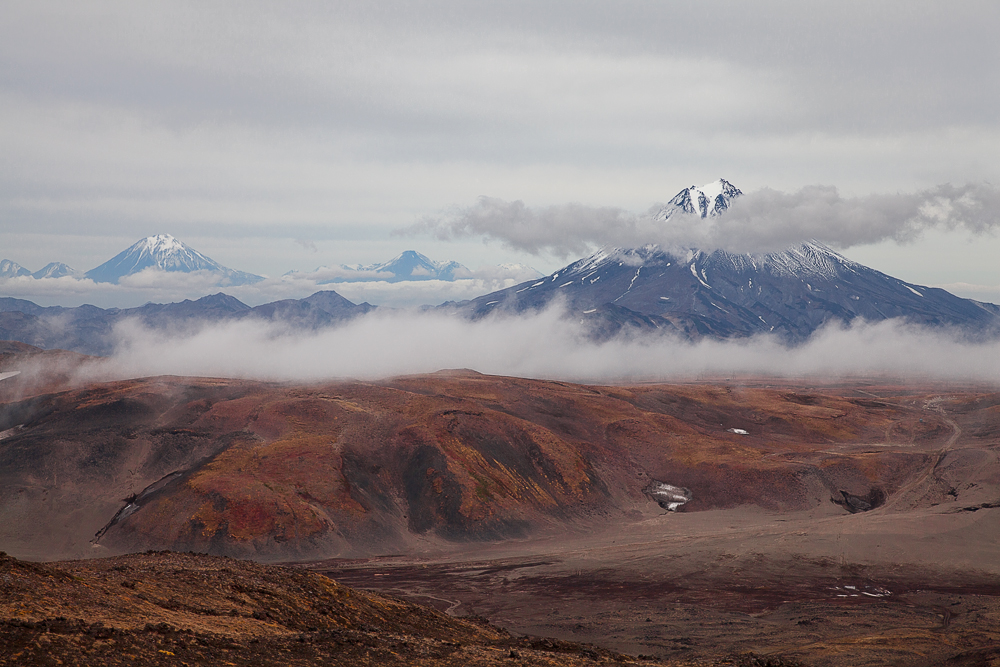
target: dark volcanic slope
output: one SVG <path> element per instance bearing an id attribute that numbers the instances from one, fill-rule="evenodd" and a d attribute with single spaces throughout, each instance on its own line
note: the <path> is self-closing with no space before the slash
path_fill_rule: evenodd
<path id="1" fill-rule="evenodd" d="M 528 638 L 518 639 L 482 621 L 451 618 L 439 612 L 378 594 L 355 591 L 306 570 L 266 566 L 228 559 L 173 553 L 154 553 L 114 558 L 54 564 L 25 563 L 0 554 L 0 665 L 206 665 L 266 666 L 277 665 L 505 665 L 514 664 L 562 666 L 656 664 L 573 643 Z"/>
<path id="2" fill-rule="evenodd" d="M 996 420 L 989 395 L 969 395 L 982 403 L 943 402 L 937 393 L 877 401 L 848 387 L 843 393 L 693 385 L 624 387 L 596 387 L 488 376 L 467 372 L 403 378 L 388 382 L 292 386 L 228 380 L 161 378 L 112 383 L 6 403 L 0 409 L 0 549 L 40 559 L 165 547 L 269 558 L 375 555 L 430 546 L 437 541 L 489 540 L 534 534 L 549 527 L 594 526 L 657 509 L 648 491 L 660 482 L 691 490 L 684 512 L 751 505 L 775 512 L 810 509 L 842 514 L 887 502 L 902 507 L 945 499 L 970 503 L 993 502 L 995 455 L 987 452 L 952 454 L 947 473 L 959 479 L 971 466 L 980 472 L 975 484 L 948 495 L 947 483 L 926 497 L 911 498 L 909 482 L 937 462 L 958 428 L 941 406 L 961 403 L 970 411 L 960 417 L 989 439 Z M 17 392 L 19 377 L 0 384 L 0 391 Z"/>
<path id="3" fill-rule="evenodd" d="M 776 332 L 793 340 L 802 340 L 830 320 L 848 323 L 858 318 L 873 322 L 899 317 L 924 325 L 961 327 L 975 332 L 994 331 L 1000 321 L 1000 307 L 960 298 L 942 290 L 908 283 L 849 260 L 821 244 L 812 241 L 781 252 L 759 255 L 735 254 L 722 251 L 669 253 L 656 246 L 602 251 L 573 263 L 545 278 L 531 281 L 471 300 L 464 308 L 475 316 L 504 311 L 520 312 L 544 307 L 559 299 L 575 314 L 591 321 L 599 334 L 610 335 L 621 328 L 662 329 L 693 337 L 730 337 Z"/>

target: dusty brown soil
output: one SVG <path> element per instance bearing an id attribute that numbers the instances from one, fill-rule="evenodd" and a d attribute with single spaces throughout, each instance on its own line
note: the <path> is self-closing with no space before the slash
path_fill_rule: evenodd
<path id="1" fill-rule="evenodd" d="M 438 558 L 415 559 L 406 557 L 314 563 L 308 566 L 356 587 L 389 592 L 455 614 L 478 614 L 515 632 L 541 634 L 669 660 L 686 658 L 711 659 L 740 650 L 797 659 L 812 665 L 994 665 L 1000 658 L 1000 578 L 995 557 L 978 570 L 952 566 L 961 560 L 969 533 L 995 529 L 996 518 L 937 531 L 909 533 L 911 526 L 882 524 L 877 537 L 858 534 L 863 514 L 846 517 L 783 516 L 723 510 L 653 517 L 601 534 L 500 545 L 494 551 L 471 549 Z"/>
<path id="2" fill-rule="evenodd" d="M 480 619 L 456 619 L 424 607 L 379 594 L 358 592 L 303 569 L 261 565 L 224 558 L 162 552 L 84 561 L 42 564 L 24 562 L 0 555 L 0 665 L 321 665 L 539 665 L 560 666 L 665 664 L 621 655 L 578 643 L 531 637 L 514 637 Z M 715 664 L 761 665 L 769 663 L 745 656 Z"/>

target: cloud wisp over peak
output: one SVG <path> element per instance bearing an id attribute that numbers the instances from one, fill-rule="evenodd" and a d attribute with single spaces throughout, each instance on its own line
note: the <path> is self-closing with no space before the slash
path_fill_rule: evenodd
<path id="1" fill-rule="evenodd" d="M 803 241 L 814 239 L 841 249 L 892 239 L 901 242 L 912 241 L 931 228 L 963 229 L 974 234 L 993 233 L 1000 225 L 1000 188 L 986 182 L 958 186 L 946 184 L 910 193 L 880 194 L 844 198 L 834 186 L 807 186 L 791 194 L 765 188 L 735 198 L 725 215 L 703 218 L 692 214 L 671 216 L 666 223 L 655 221 L 655 214 L 662 206 L 653 206 L 647 213 L 637 214 L 615 207 L 598 207 L 570 204 L 534 208 L 519 200 L 511 201 L 482 196 L 471 206 L 454 209 L 438 217 L 427 217 L 399 232 L 405 234 L 430 234 L 441 240 L 475 237 L 498 241 L 510 247 L 534 254 L 548 253 L 561 257 L 581 254 L 596 246 L 634 247 L 649 244 L 677 247 L 756 253 L 778 251 Z"/>

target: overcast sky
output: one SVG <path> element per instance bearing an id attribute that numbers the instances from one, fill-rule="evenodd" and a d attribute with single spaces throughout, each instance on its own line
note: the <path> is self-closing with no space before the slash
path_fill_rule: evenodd
<path id="1" fill-rule="evenodd" d="M 535 254 L 493 237 L 392 234 L 428 219 L 453 219 L 487 197 L 545 212 L 570 204 L 640 214 L 685 187 L 724 177 L 748 193 L 767 188 L 789 198 L 817 184 L 852 203 L 1000 182 L 1000 2 L 667 2 L 214 2 L 7 2 L 0 4 L 0 255 L 34 270 L 53 260 L 90 270 L 143 236 L 168 232 L 229 267 L 273 276 L 323 265 L 385 261 L 407 247 L 472 267 L 520 261 L 547 273 L 566 263 L 551 246 Z M 944 285 L 965 296 L 1000 302 L 1000 238 L 989 221 L 840 244 L 846 256 L 914 283 Z"/>

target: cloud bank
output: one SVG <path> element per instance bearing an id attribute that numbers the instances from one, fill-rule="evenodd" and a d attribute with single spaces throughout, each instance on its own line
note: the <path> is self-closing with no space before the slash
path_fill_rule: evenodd
<path id="1" fill-rule="evenodd" d="M 1000 182 L 1000 87 L 987 83 L 996 79 L 1000 5 L 990 0 L 945 3 L 915 0 L 857 4 L 695 0 L 576 3 L 570 13 L 565 2 L 470 3 L 447 0 L 364 2 L 302 0 L 292 10 L 253 0 L 209 3 L 7 0 L 0 13 L 0 245 L 23 248 L 22 262 L 47 263 L 49 254 L 74 266 L 96 265 L 100 237 L 132 239 L 166 229 L 179 236 L 211 235 L 217 245 L 246 249 L 253 238 L 304 239 L 297 252 L 312 253 L 308 240 L 372 241 L 365 231 L 406 224 L 425 212 L 487 192 L 509 201 L 616 203 L 636 212 L 682 185 L 723 175 L 748 190 L 767 184 L 789 192 L 803 183 L 835 183 L 855 194 L 982 179 Z M 286 270 L 271 242 L 245 270 L 274 276 Z"/>
<path id="2" fill-rule="evenodd" d="M 430 234 L 441 240 L 475 237 L 498 241 L 510 247 L 534 254 L 549 253 L 562 257 L 581 254 L 596 246 L 639 246 L 652 243 L 668 246 L 757 253 L 781 250 L 811 238 L 842 249 L 890 239 L 901 242 L 913 241 L 929 228 L 963 229 L 976 234 L 994 233 L 1000 225 L 1000 189 L 986 182 L 959 186 L 945 184 L 917 192 L 844 197 L 833 186 L 809 186 L 790 194 L 764 188 L 738 197 L 724 216 L 703 219 L 694 215 L 674 215 L 665 224 L 653 220 L 659 204 L 640 216 L 616 207 L 592 207 L 579 204 L 533 208 L 520 201 L 510 201 L 482 196 L 474 206 L 454 209 L 443 216 L 426 218 L 400 232 L 408 234 Z"/>
<path id="3" fill-rule="evenodd" d="M 702 377 L 773 376 L 832 378 L 886 376 L 1000 383 L 1000 341 L 970 342 L 944 331 L 910 326 L 898 321 L 825 327 L 804 344 L 788 348 L 775 337 L 764 335 L 744 340 L 687 342 L 667 335 L 642 335 L 595 343 L 557 307 L 529 316 L 486 319 L 474 322 L 439 313 L 375 312 L 334 329 L 304 333 L 258 322 L 243 321 L 208 327 L 187 336 L 169 336 L 145 330 L 136 322 L 122 323 L 116 331 L 118 346 L 115 355 L 88 370 L 88 379 L 140 377 L 161 374 L 250 378 L 269 380 L 318 381 L 339 378 L 373 379 L 452 368 L 470 368 L 484 373 L 576 381 L 611 382 L 684 379 Z"/>

